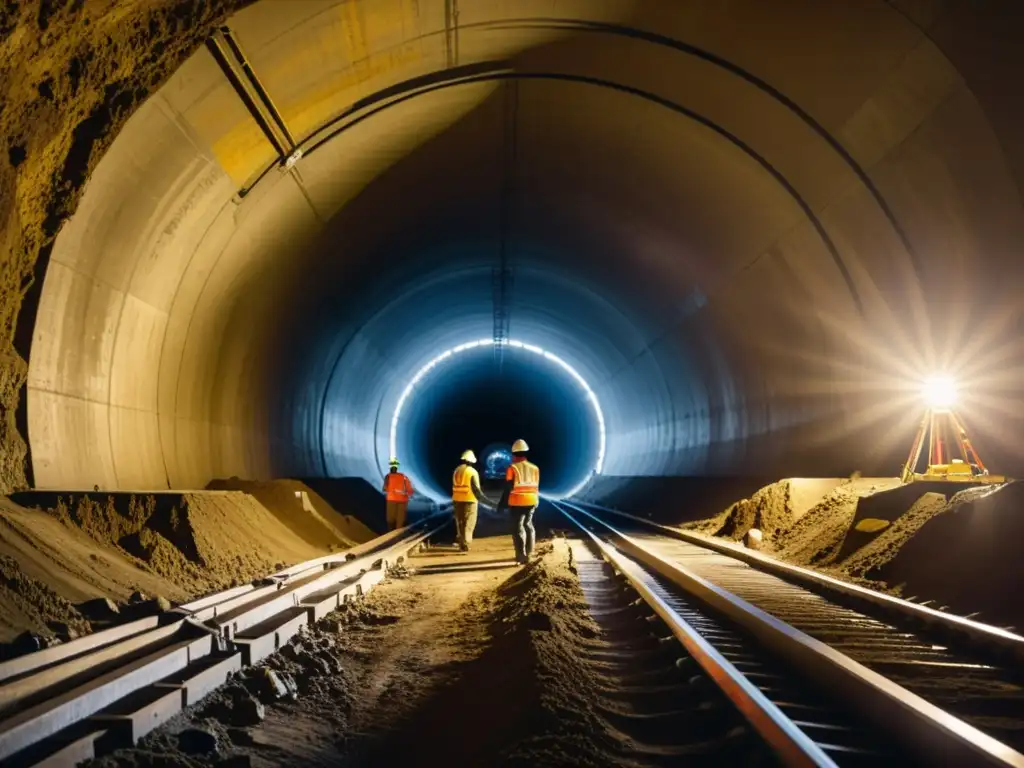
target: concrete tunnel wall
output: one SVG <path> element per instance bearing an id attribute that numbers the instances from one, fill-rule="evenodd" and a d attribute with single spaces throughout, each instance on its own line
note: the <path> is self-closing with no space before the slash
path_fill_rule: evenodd
<path id="1" fill-rule="evenodd" d="M 977 29 L 958 3 L 928 4 L 782 2 L 698 3 L 671 9 L 662 3 L 558 3 L 558 15 L 573 22 L 551 24 L 550 3 L 517 2 L 514 17 L 501 4 L 460 2 L 459 65 L 480 63 L 519 73 L 517 219 L 521 242 L 542 243 L 599 301 L 567 300 L 565 282 L 544 276 L 552 262 L 520 246 L 515 263 L 538 279 L 513 305 L 513 335 L 550 345 L 586 374 L 607 412 L 609 475 L 849 471 L 902 451 L 912 431 L 914 380 L 936 365 L 960 366 L 978 394 L 967 415 L 981 433 L 977 442 L 1005 464 L 1019 467 L 1020 391 L 1020 253 L 1024 229 L 1019 192 L 1024 149 L 1007 128 L 1015 119 L 986 85 L 984 104 L 973 84 L 988 77 L 983 57 L 957 37 Z M 473 267 L 474 256 L 451 252 L 436 266 L 409 234 L 428 229 L 437 248 L 466 240 L 465 221 L 498 197 L 504 90 L 496 80 L 465 84 L 416 96 L 352 126 L 299 162 L 295 173 L 270 172 L 242 199 L 235 195 L 274 155 L 207 52 L 200 50 L 137 110 L 93 172 L 80 205 L 53 245 L 32 339 L 27 398 L 33 473 L 37 487 L 178 488 L 203 486 L 213 477 L 333 473 L 372 476 L 390 408 L 405 377 L 449 343 L 490 334 L 490 294 L 462 283 L 435 298 L 449 313 L 428 313 L 416 288 L 438 273 Z M 296 137 L 305 137 L 358 100 L 413 77 L 445 70 L 444 3 L 294 3 L 286 25 L 267 0 L 228 20 Z M 378 257 L 405 247 L 409 256 L 388 311 L 360 299 L 379 282 Z M 722 64 L 655 40 L 580 25 L 599 20 L 683 41 L 761 78 L 778 94 Z M 620 309 L 599 345 L 576 334 L 603 315 L 602 300 Z M 479 224 L 479 243 L 495 234 Z M 998 359 L 998 376 L 982 364 Z"/>

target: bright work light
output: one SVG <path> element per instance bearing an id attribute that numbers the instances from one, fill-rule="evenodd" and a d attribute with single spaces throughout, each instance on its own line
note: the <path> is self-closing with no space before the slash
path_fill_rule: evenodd
<path id="1" fill-rule="evenodd" d="M 956 402 L 957 394 L 955 383 L 951 377 L 945 376 L 936 376 L 928 379 L 924 384 L 923 393 L 926 401 L 930 408 L 945 409 L 950 408 Z"/>

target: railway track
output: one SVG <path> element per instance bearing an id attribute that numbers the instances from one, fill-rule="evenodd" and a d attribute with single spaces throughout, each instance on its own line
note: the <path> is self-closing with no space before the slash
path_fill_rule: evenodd
<path id="1" fill-rule="evenodd" d="M 224 683 L 233 672 L 257 663 L 277 650 L 307 624 L 315 622 L 348 601 L 365 593 L 384 578 L 388 566 L 402 561 L 408 553 L 450 522 L 448 516 L 433 516 L 343 552 L 300 563 L 243 586 L 213 594 L 160 614 L 106 630 L 54 647 L 0 663 L 0 766 L 69 766 L 131 744 Z"/>
<path id="2" fill-rule="evenodd" d="M 616 524 L 580 506 L 561 502 L 554 504 L 599 549 L 603 562 L 579 567 L 586 593 L 591 571 L 608 566 L 620 572 L 658 614 L 704 671 L 744 714 L 747 729 L 755 731 L 781 762 L 788 765 L 1024 765 L 1024 756 L 1016 751 L 1024 705 L 1022 689 L 1014 684 L 1015 669 L 929 639 L 927 631 L 914 630 L 849 607 L 844 588 L 830 596 L 748 565 L 731 552 L 710 550 L 705 542 L 680 540 L 646 521 L 616 517 Z M 979 624 L 977 643 L 991 654 L 994 645 L 1004 657 L 1016 657 L 1013 635 Z M 964 633 L 963 620 L 940 614 L 941 620 Z M 909 604 L 908 620 L 920 621 L 920 606 Z"/>

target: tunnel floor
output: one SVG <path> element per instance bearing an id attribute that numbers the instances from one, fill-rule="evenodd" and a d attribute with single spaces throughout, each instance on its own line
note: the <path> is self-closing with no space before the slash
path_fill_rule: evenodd
<path id="1" fill-rule="evenodd" d="M 230 764 L 261 766 L 309 765 L 337 766 L 454 764 L 458 765 L 621 764 L 628 747 L 616 741 L 590 710 L 598 679 L 576 659 L 579 644 L 597 634 L 565 542 L 540 524 L 536 555 L 528 567 L 516 567 L 511 539 L 503 521 L 483 517 L 471 552 L 462 553 L 443 539 L 391 573 L 387 581 L 363 599 L 348 606 L 296 638 L 279 653 L 130 748 L 92 762 L 91 766 L 200 766 Z M 266 683 L 269 669 L 298 691 L 283 696 Z M 254 699 L 266 706 L 262 721 L 250 711 Z"/>

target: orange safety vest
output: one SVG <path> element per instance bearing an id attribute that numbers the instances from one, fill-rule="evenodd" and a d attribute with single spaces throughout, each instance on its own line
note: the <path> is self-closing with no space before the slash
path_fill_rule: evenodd
<path id="1" fill-rule="evenodd" d="M 512 462 L 506 473 L 506 480 L 511 480 L 515 483 L 509 494 L 508 501 L 509 506 L 536 506 L 539 502 L 539 467 L 526 460 Z"/>
<path id="2" fill-rule="evenodd" d="M 474 477 L 479 485 L 479 476 L 477 470 L 473 467 L 464 464 L 458 466 L 454 472 L 453 477 L 453 481 L 452 502 L 475 502 L 477 499 L 472 489 L 472 481 Z"/>
<path id="3" fill-rule="evenodd" d="M 413 488 L 407 477 L 401 473 L 389 473 L 386 477 L 386 500 L 389 502 L 407 502 L 413 492 Z"/>

